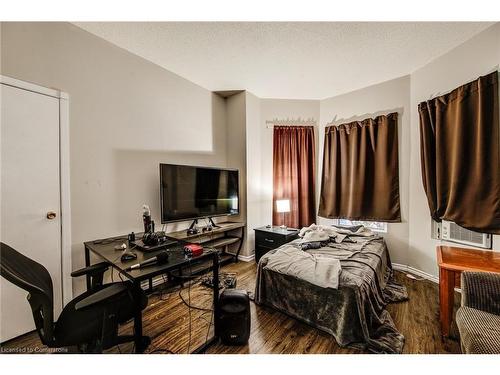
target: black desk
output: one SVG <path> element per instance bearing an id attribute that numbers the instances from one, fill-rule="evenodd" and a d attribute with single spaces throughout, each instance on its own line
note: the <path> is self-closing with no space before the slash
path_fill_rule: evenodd
<path id="1" fill-rule="evenodd" d="M 125 262 L 121 262 L 120 258 L 122 251 L 113 248 L 122 243 L 127 243 L 126 236 L 120 236 L 111 238 L 86 242 L 84 243 L 85 251 L 85 265 L 90 267 L 90 254 L 91 252 L 106 262 L 133 283 L 134 289 L 138 296 L 141 290 L 141 282 L 145 280 L 149 280 L 156 276 L 168 273 L 170 271 L 179 269 L 184 266 L 189 266 L 192 262 L 208 258 L 212 258 L 212 264 L 213 280 L 218 280 L 219 262 L 219 255 L 217 251 L 205 249 L 204 254 L 192 259 L 184 255 L 181 245 L 171 246 L 165 249 L 169 254 L 168 262 L 160 265 L 154 265 L 140 269 L 130 270 L 125 270 L 131 265 L 142 262 L 157 255 L 161 250 L 145 253 L 139 250 L 134 251 L 137 255 L 137 259 Z M 140 353 L 144 351 L 144 344 L 142 341 L 142 312 L 139 306 L 137 307 L 134 319 L 134 331 L 136 352 Z M 207 345 L 218 339 L 218 308 L 219 286 L 217 282 L 213 282 L 214 320 L 214 336 Z M 206 345 L 195 350 L 195 352 L 205 351 Z M 90 288 L 90 277 L 87 275 L 87 288 Z"/>

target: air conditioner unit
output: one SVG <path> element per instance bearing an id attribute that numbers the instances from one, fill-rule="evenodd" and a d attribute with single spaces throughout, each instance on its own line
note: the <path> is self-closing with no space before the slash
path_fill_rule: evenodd
<path id="1" fill-rule="evenodd" d="M 490 249 L 492 248 L 492 235 L 485 233 L 481 233 L 466 229 L 451 221 L 442 220 L 441 231 L 441 239 L 447 241 L 459 243 L 467 245 Z"/>

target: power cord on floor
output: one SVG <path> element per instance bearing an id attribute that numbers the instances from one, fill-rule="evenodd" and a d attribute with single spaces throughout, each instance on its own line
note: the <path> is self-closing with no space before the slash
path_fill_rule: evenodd
<path id="1" fill-rule="evenodd" d="M 213 324 L 213 301 L 211 309 L 200 308 L 191 304 L 190 303 L 190 288 L 193 283 L 198 282 L 198 280 L 193 281 L 191 277 L 188 286 L 188 301 L 185 301 L 181 294 L 182 289 L 181 287 L 179 291 L 179 295 L 184 303 L 188 308 L 190 313 L 189 339 L 188 346 L 188 354 L 191 346 L 192 336 L 192 322 L 191 309 L 205 310 L 197 319 L 202 319 L 208 324 L 206 337 L 205 344 L 208 342 L 208 338 L 210 331 L 210 329 Z M 167 348 L 156 347 L 147 353 L 152 354 L 157 354 L 161 353 L 174 354 L 179 354 Z M 211 315 L 210 321 L 206 319 L 204 315 L 210 313 Z M 168 297 L 174 293 L 172 292 L 166 297 Z M 160 299 L 164 300 L 162 295 Z"/>
<path id="2" fill-rule="evenodd" d="M 191 304 L 191 288 L 193 283 L 197 283 L 201 280 L 201 276 L 197 278 L 193 275 L 191 259 L 189 261 L 189 275 L 181 275 L 175 276 L 179 278 L 188 280 L 188 301 L 186 301 L 182 295 L 183 287 L 179 288 L 178 294 L 182 302 L 188 307 L 189 315 L 189 337 L 187 351 L 189 355 L 191 346 L 192 338 L 192 309 L 196 309 L 204 312 L 196 319 L 202 319 L 208 323 L 207 332 L 205 341 L 205 345 L 207 344 L 209 335 L 210 329 L 213 324 L 214 314 L 213 315 L 214 308 L 213 301 L 211 308 L 206 308 L 195 306 Z M 152 350 L 148 352 L 152 354 L 161 353 L 177 354 L 169 349 L 157 347 Z M 163 297 L 165 288 L 162 288 L 159 292 L 160 296 L 160 300 L 164 301 Z M 211 312 L 211 318 L 209 322 L 203 315 Z M 122 274 L 118 273 L 119 277 L 123 280 L 121 275 Z M 165 284 L 165 275 L 162 275 Z M 157 292 L 152 294 L 154 295 L 159 293 Z M 135 343 L 133 349 L 135 351 Z"/>
<path id="3" fill-rule="evenodd" d="M 186 301 L 182 295 L 182 289 L 180 289 L 178 294 L 183 303 L 189 308 L 190 308 L 203 311 L 213 311 L 213 309 L 210 309 L 197 306 L 192 305 L 190 302 Z"/>

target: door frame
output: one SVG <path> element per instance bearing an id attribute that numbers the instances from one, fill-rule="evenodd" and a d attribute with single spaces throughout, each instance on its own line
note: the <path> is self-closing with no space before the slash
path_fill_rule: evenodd
<path id="1" fill-rule="evenodd" d="M 65 92 L 55 89 L 48 88 L 32 83 L 9 77 L 4 75 L 0 75 L 0 83 L 5 85 L 40 94 L 56 98 L 59 100 L 59 159 L 60 185 L 61 246 L 62 296 L 63 306 L 73 299 L 73 290 L 71 274 L 72 270 L 71 214 L 70 193 L 70 158 L 69 117 L 69 95 Z"/>

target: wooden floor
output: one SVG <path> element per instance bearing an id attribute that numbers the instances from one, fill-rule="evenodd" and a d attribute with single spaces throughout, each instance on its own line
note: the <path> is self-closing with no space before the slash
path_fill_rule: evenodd
<path id="1" fill-rule="evenodd" d="M 359 350 L 340 348 L 336 343 L 333 337 L 270 308 L 258 306 L 251 302 L 251 335 L 248 345 L 240 347 L 232 347 L 219 344 L 211 346 L 207 353 L 285 353 L 289 354 L 312 353 L 359 353 Z M 191 309 L 191 320 L 188 308 L 179 297 L 179 288 L 168 291 L 157 291 L 151 296 L 143 317 L 144 333 L 152 338 L 152 343 L 146 352 L 161 353 L 189 353 L 205 342 L 209 325 L 211 321 L 211 312 Z M 406 338 L 404 353 L 460 353 L 459 345 L 456 340 L 441 340 L 439 322 L 438 285 L 426 280 L 411 280 L 401 273 L 396 272 L 396 279 L 407 286 L 410 301 L 388 305 L 388 309 L 397 327 Z M 237 288 L 253 292 L 255 284 L 256 263 L 239 262 L 225 266 L 221 272 L 237 272 Z M 189 289 L 186 284 L 181 294 L 186 301 L 191 297 L 191 304 L 203 308 L 211 308 L 211 291 L 198 283 Z M 35 332 L 5 343 L 4 348 L 43 348 Z M 131 343 L 110 349 L 110 353 L 129 353 L 133 351 Z M 130 322 L 122 328 L 122 333 L 132 333 L 132 326 Z"/>

